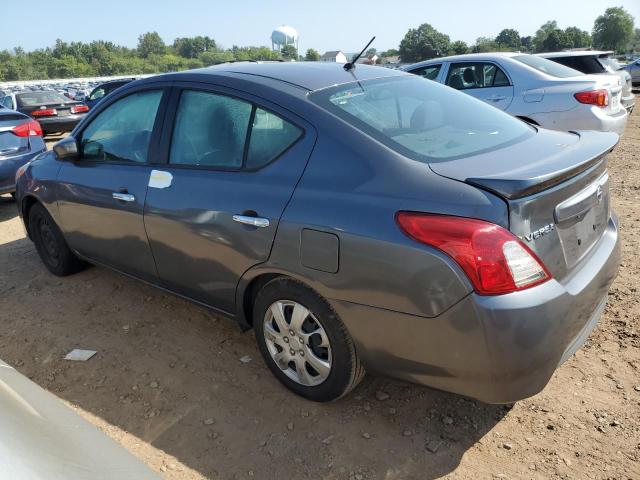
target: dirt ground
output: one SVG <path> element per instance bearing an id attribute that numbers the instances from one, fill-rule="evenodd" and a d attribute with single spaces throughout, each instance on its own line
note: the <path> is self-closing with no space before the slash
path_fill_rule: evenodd
<path id="1" fill-rule="evenodd" d="M 640 111 L 635 111 L 623 140 L 610 158 L 613 204 L 621 219 L 624 256 L 619 276 L 611 290 L 605 315 L 586 345 L 556 373 L 543 393 L 511 406 L 492 406 L 430 389 L 371 376 L 347 398 L 333 404 L 314 404 L 290 394 L 273 378 L 260 357 L 252 333 L 242 334 L 235 325 L 197 306 L 99 267 L 65 279 L 55 278 L 44 269 L 30 241 L 25 238 L 13 203 L 8 196 L 0 199 L 0 357 L 62 399 L 167 479 L 366 479 L 501 478 L 640 479 L 640 294 Z M 72 348 L 96 349 L 99 353 L 87 363 L 64 362 L 61 358 Z M 246 355 L 252 359 L 247 364 L 239 360 Z"/>

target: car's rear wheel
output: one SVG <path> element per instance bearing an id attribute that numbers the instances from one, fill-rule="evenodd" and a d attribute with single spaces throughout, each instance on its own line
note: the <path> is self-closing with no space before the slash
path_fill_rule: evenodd
<path id="1" fill-rule="evenodd" d="M 315 401 L 330 401 L 340 398 L 352 390 L 362 379 L 365 372 L 357 356 L 353 342 L 341 320 L 325 299 L 299 282 L 288 278 L 280 277 L 269 282 L 258 293 L 254 306 L 254 329 L 260 350 L 271 371 L 287 388 L 302 396 Z"/>
<path id="2" fill-rule="evenodd" d="M 69 248 L 60 230 L 51 216 L 41 204 L 36 204 L 29 211 L 28 222 L 29 220 L 29 229 L 37 251 L 41 259 L 49 271 L 55 275 L 60 276 L 65 276 L 78 272 L 84 268 L 86 264 L 76 257 Z"/>

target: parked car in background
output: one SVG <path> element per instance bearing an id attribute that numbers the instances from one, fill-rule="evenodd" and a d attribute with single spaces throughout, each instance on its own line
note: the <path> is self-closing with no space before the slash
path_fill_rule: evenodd
<path id="1" fill-rule="evenodd" d="M 627 120 L 627 110 L 620 104 L 622 89 L 618 76 L 604 75 L 585 75 L 578 71 L 537 56 L 518 53 L 489 53 L 461 55 L 434 59 L 403 67 L 404 70 L 444 84 L 473 96 L 526 121 L 550 129 L 563 131 L 584 130 L 610 131 L 623 134 Z"/>
<path id="2" fill-rule="evenodd" d="M 293 392 L 318 401 L 334 400 L 350 391 L 368 370 L 493 402 L 511 402 L 540 392 L 558 366 L 585 341 L 601 315 L 619 263 L 618 221 L 610 206 L 607 155 L 620 139 L 617 134 L 596 132 L 565 133 L 536 128 L 453 89 L 399 71 L 360 64 L 348 71 L 338 63 L 235 63 L 132 82 L 110 95 L 66 138 L 18 172 L 17 199 L 20 214 L 44 264 L 54 275 L 67 275 L 82 269 L 85 261 L 104 265 L 206 305 L 254 330 L 261 353 L 274 375 Z"/>
<path id="3" fill-rule="evenodd" d="M 113 91 L 128 83 L 135 80 L 133 77 L 128 79 L 122 79 L 110 81 L 99 85 L 93 89 L 88 97 L 85 102 L 89 107 L 90 109 L 99 103 L 102 99 L 108 95 Z"/>
<path id="4" fill-rule="evenodd" d="M 17 170 L 40 153 L 47 149 L 42 137 L 43 133 L 39 123 L 26 115 L 0 106 L 0 194 L 15 193 L 15 179 Z"/>
<path id="5" fill-rule="evenodd" d="M 53 133 L 61 133 L 71 131 L 82 119 L 89 110 L 89 109 L 84 103 L 70 99 L 54 91 L 34 91 L 24 92 L 10 93 L 0 101 L 4 107 L 18 111 L 35 119 L 39 122 L 45 135 Z"/>
<path id="6" fill-rule="evenodd" d="M 158 476 L 145 465 L 104 433 L 92 425 L 50 393 L 40 387 L 4 362 L 0 360 L 0 441 L 0 457 L 2 461 L 0 480 L 38 479 L 57 480 L 110 479 L 129 480 L 159 480 Z"/>
<path id="7" fill-rule="evenodd" d="M 632 79 L 632 86 L 640 86 L 640 57 L 625 66 L 624 69 L 631 75 Z"/>
<path id="8" fill-rule="evenodd" d="M 619 76 L 621 81 L 622 88 L 621 103 L 627 110 L 629 114 L 633 111 L 635 104 L 635 97 L 632 92 L 632 78 L 629 72 L 624 69 L 613 56 L 614 51 L 598 51 L 587 50 L 583 51 L 573 51 L 542 53 L 537 55 L 556 62 L 579 71 L 585 74 L 610 74 Z"/>

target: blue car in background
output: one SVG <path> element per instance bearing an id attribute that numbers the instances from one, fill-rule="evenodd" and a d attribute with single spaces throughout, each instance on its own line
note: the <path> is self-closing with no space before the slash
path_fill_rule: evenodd
<path id="1" fill-rule="evenodd" d="M 632 83 L 634 87 L 640 86 L 640 58 L 637 59 L 625 66 L 624 69 L 628 71 L 632 78 Z"/>
<path id="2" fill-rule="evenodd" d="M 0 194 L 15 193 L 15 178 L 17 170 L 40 153 L 46 150 L 41 126 L 37 121 L 21 113 L 0 106 Z"/>

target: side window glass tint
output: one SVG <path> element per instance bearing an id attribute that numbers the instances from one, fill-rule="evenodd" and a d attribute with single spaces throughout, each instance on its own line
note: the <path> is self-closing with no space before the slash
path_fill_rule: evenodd
<path id="1" fill-rule="evenodd" d="M 12 97 L 8 96 L 6 96 L 3 101 L 3 104 L 6 108 L 13 109 L 13 104 Z"/>
<path id="2" fill-rule="evenodd" d="M 491 63 L 460 63 L 451 65 L 447 78 L 446 84 L 459 90 L 467 89 L 497 87 L 502 86 L 509 86 L 510 82 L 503 71 L 495 65 Z"/>
<path id="3" fill-rule="evenodd" d="M 301 136 L 302 132 L 299 128 L 278 116 L 270 112 L 256 108 L 250 139 L 246 167 L 250 169 L 257 168 L 267 164 L 278 156 L 288 148 Z"/>
<path id="4" fill-rule="evenodd" d="M 225 168 L 241 168 L 252 107 L 250 103 L 226 96 L 196 91 L 184 91 L 181 96 L 172 137 L 170 156 L 170 163 L 181 165 L 198 165 Z"/>
<path id="5" fill-rule="evenodd" d="M 83 132 L 81 140 L 82 153 L 84 158 L 101 161 L 128 161 L 142 163 L 147 162 L 150 139 L 159 105 L 162 97 L 162 90 L 155 90 L 132 94 L 119 100 L 100 113 Z"/>
<path id="6" fill-rule="evenodd" d="M 418 75 L 430 80 L 435 80 L 437 77 L 441 69 L 441 65 L 432 65 L 411 71 L 412 74 Z"/>
<path id="7" fill-rule="evenodd" d="M 105 90 L 101 88 L 96 90 L 90 95 L 90 100 L 96 100 L 103 97 L 105 94 Z"/>
<path id="8" fill-rule="evenodd" d="M 496 67 L 495 72 L 495 74 L 493 82 L 493 86 L 496 87 L 510 86 L 511 85 L 509 80 L 505 73 L 499 68 Z"/>

